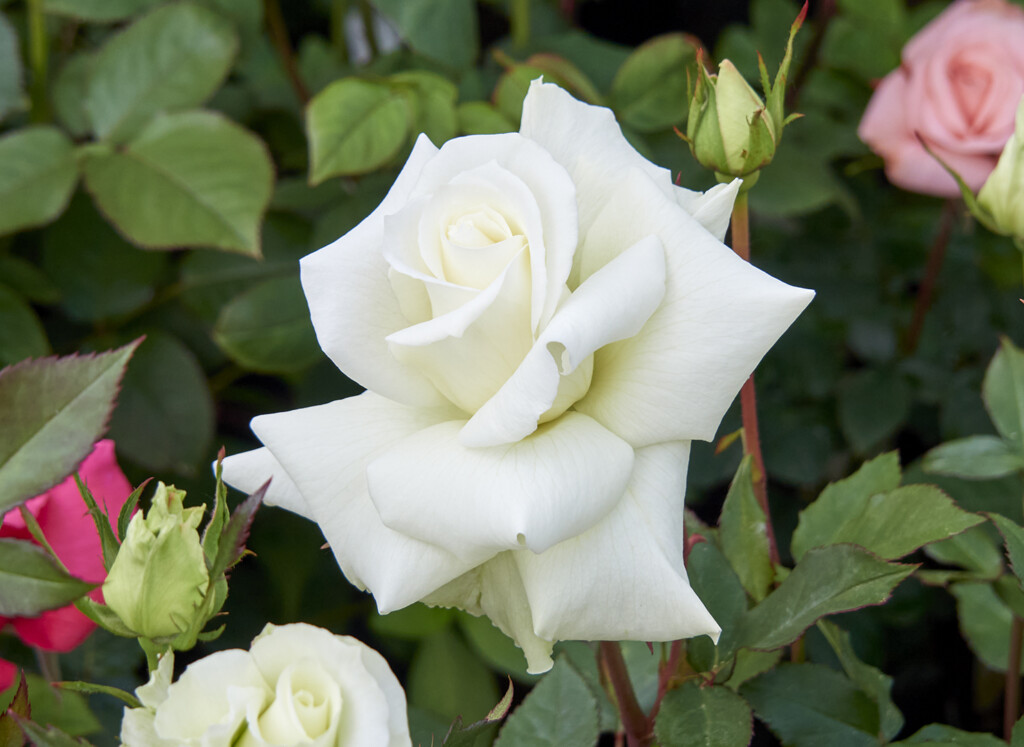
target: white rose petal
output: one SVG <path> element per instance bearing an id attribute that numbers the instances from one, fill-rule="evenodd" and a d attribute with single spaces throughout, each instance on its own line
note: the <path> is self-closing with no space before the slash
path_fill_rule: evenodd
<path id="1" fill-rule="evenodd" d="M 382 614 L 420 600 L 486 615 L 521 646 L 534 673 L 551 667 L 552 641 L 565 638 L 664 640 L 719 632 L 718 626 L 690 588 L 683 563 L 683 498 L 690 439 L 711 439 L 741 384 L 814 294 L 780 282 L 736 257 L 722 242 L 740 181 L 699 193 L 673 185 L 669 172 L 645 160 L 629 145 L 609 110 L 580 102 L 556 86 L 534 82 L 525 100 L 520 133 L 455 138 L 437 149 L 421 136 L 386 199 L 359 227 L 302 261 L 302 281 L 320 344 L 342 371 L 370 390 L 360 396 L 312 408 L 256 418 L 252 427 L 266 448 L 225 460 L 226 481 L 249 491 L 274 476 L 267 498 L 318 522 L 348 580 L 372 592 Z"/>

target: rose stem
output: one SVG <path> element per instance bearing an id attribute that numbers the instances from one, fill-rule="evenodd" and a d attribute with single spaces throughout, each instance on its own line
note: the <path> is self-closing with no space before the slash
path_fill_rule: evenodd
<path id="1" fill-rule="evenodd" d="M 621 651 L 619 643 L 614 641 L 600 641 L 599 646 L 600 654 L 608 677 L 613 687 L 622 722 L 626 732 L 628 747 L 645 747 L 651 743 L 651 724 L 638 703 Z"/>
<path id="2" fill-rule="evenodd" d="M 937 233 L 930 249 L 925 269 L 925 274 L 919 287 L 911 322 L 904 340 L 904 351 L 908 356 L 914 353 L 918 344 L 927 312 L 931 304 L 937 282 L 944 260 L 952 228 L 956 207 L 954 201 L 950 200 L 944 204 Z"/>
<path id="3" fill-rule="evenodd" d="M 350 0 L 332 0 L 331 9 L 331 43 L 338 61 L 343 64 L 347 64 L 349 56 L 345 30 L 346 19 L 350 5 Z"/>
<path id="4" fill-rule="evenodd" d="M 31 110 L 31 120 L 37 123 L 49 121 L 50 117 L 47 88 L 48 45 L 47 41 L 45 17 L 43 10 L 43 0 L 28 0 L 27 6 L 28 12 L 29 54 L 32 81 L 30 90 Z"/>
<path id="5" fill-rule="evenodd" d="M 45 651 L 37 647 L 32 647 L 41 676 L 48 682 L 57 682 L 62 679 L 59 659 L 56 652 L 49 651 Z"/>
<path id="6" fill-rule="evenodd" d="M 301 78 L 290 43 L 287 29 L 284 18 L 277 0 L 264 0 L 264 14 L 272 41 L 291 84 L 301 104 L 305 105 L 310 99 L 309 92 Z"/>
<path id="7" fill-rule="evenodd" d="M 371 60 L 377 59 L 380 55 L 380 46 L 376 34 L 374 23 L 374 12 L 368 0 L 358 0 L 358 9 L 368 45 L 370 49 L 370 56 Z"/>
<path id="8" fill-rule="evenodd" d="M 754 493 L 765 515 L 766 523 L 766 533 L 769 543 L 770 561 L 776 566 L 780 561 L 770 511 L 767 493 L 767 476 L 760 444 L 755 391 L 754 376 L 752 372 L 741 390 L 741 409 L 745 451 L 753 457 L 757 473 L 754 477 L 753 483 Z M 741 192 L 736 199 L 732 213 L 731 232 L 732 248 L 743 260 L 750 261 L 750 245 L 748 199 L 746 192 Z"/>
<path id="9" fill-rule="evenodd" d="M 682 643 L 679 639 L 671 642 L 671 646 L 668 659 L 659 668 L 659 678 L 657 694 L 655 702 L 650 713 L 649 720 L 652 724 L 659 711 L 661 703 L 667 692 L 670 680 L 678 673 L 679 663 L 682 651 Z"/>
<path id="10" fill-rule="evenodd" d="M 511 33 L 515 47 L 520 49 L 524 48 L 529 44 L 530 38 L 530 0 L 512 0 L 510 23 L 511 21 Z"/>
<path id="11" fill-rule="evenodd" d="M 1005 741 L 1010 742 L 1014 725 L 1018 718 L 1020 695 L 1020 672 L 1022 648 L 1022 633 L 1024 633 L 1024 619 L 1014 615 L 1011 623 L 1009 656 L 1005 679 L 1004 698 L 1004 712 L 1003 731 Z"/>

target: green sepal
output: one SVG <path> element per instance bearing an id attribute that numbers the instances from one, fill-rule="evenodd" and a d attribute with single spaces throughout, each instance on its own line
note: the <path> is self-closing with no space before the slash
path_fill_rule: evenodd
<path id="1" fill-rule="evenodd" d="M 52 683 L 56 687 L 65 690 L 88 694 L 103 694 L 110 695 L 120 700 L 132 708 L 137 708 L 142 706 L 141 702 L 131 693 L 116 687 L 81 681 L 62 681 Z"/>
<path id="2" fill-rule="evenodd" d="M 76 472 L 74 478 L 80 493 L 88 508 L 88 512 L 93 520 L 99 535 L 103 557 L 104 567 L 108 572 L 118 553 L 120 545 L 111 528 L 109 519 L 99 507 L 92 493 Z"/>
<path id="3" fill-rule="evenodd" d="M 134 511 L 138 505 L 140 499 L 143 492 L 153 478 L 151 477 L 145 480 L 138 486 L 134 489 L 122 506 L 118 516 L 117 529 L 117 535 L 120 541 L 123 542 L 126 534 L 128 525 Z"/>
<path id="4" fill-rule="evenodd" d="M 115 635 L 128 638 L 137 638 L 138 634 L 123 623 L 119 617 L 108 607 L 88 597 L 83 597 L 75 602 L 76 608 L 100 627 Z"/>

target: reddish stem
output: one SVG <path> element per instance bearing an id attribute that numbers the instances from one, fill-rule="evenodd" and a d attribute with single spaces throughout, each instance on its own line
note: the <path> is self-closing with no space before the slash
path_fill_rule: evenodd
<path id="1" fill-rule="evenodd" d="M 310 96 L 309 92 L 302 78 L 292 49 L 283 15 L 277 0 L 264 0 L 264 13 L 271 39 L 276 49 L 289 80 L 300 102 L 303 106 L 308 103 Z"/>
<path id="2" fill-rule="evenodd" d="M 602 662 L 606 673 L 615 693 L 617 704 L 629 747 L 648 747 L 652 741 L 652 722 L 644 713 L 638 702 L 618 643 L 613 641 L 600 641 L 599 648 Z"/>
<path id="3" fill-rule="evenodd" d="M 930 248 L 923 279 L 919 287 L 911 322 L 904 340 L 904 352 L 909 355 L 914 353 L 918 345 L 926 315 L 931 305 L 939 275 L 942 268 L 952 229 L 957 204 L 950 199 L 943 207 L 938 230 Z"/>
<path id="4" fill-rule="evenodd" d="M 776 565 L 780 561 L 771 517 L 767 491 L 767 477 L 760 443 L 756 404 L 756 397 L 753 373 L 741 388 L 741 408 L 745 451 L 752 456 L 756 470 L 753 482 L 754 493 L 765 515 L 767 535 L 771 562 Z M 745 260 L 750 261 L 749 213 L 746 193 L 742 193 L 737 197 L 733 210 L 731 227 L 732 247 L 735 253 Z"/>
<path id="5" fill-rule="evenodd" d="M 679 639 L 671 643 L 670 653 L 668 659 L 659 669 L 659 678 L 657 696 L 649 717 L 649 721 L 652 725 L 660 709 L 660 706 L 667 692 L 669 683 L 674 675 L 677 673 L 682 652 L 682 643 Z M 700 541 L 705 541 L 702 537 Z"/>

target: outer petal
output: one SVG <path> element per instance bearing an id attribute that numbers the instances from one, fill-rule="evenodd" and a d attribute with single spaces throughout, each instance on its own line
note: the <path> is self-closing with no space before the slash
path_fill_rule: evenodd
<path id="1" fill-rule="evenodd" d="M 251 426 L 286 472 L 304 498 L 311 517 L 315 519 L 329 542 L 343 572 L 357 586 L 371 590 L 382 613 L 406 606 L 468 570 L 472 566 L 436 546 L 407 537 L 384 526 L 366 491 L 366 465 L 391 445 L 420 430 L 452 418 L 452 410 L 408 408 L 368 392 L 361 395 L 320 406 L 255 418 Z M 259 474 L 255 479 L 261 482 L 270 474 Z"/>
<path id="2" fill-rule="evenodd" d="M 590 415 L 636 447 L 667 441 L 713 438 L 721 417 L 759 360 L 811 300 L 814 292 L 788 286 L 741 260 L 659 190 L 643 173 L 634 171 L 626 177 L 583 242 L 583 276 L 604 265 L 621 250 L 650 232 L 663 240 L 668 264 L 665 299 L 637 336 L 604 347 L 595 354 L 594 377 L 588 395 L 575 404 L 576 409 Z"/>
<path id="3" fill-rule="evenodd" d="M 733 206 L 743 180 L 734 178 L 731 182 L 717 185 L 703 193 L 693 191 L 680 187 L 675 188 L 676 202 L 720 241 L 724 240 L 731 218 Z"/>
<path id="4" fill-rule="evenodd" d="M 391 333 L 408 326 L 388 279 L 388 266 L 382 255 L 383 218 L 402 208 L 426 163 L 438 152 L 425 135 L 421 135 L 388 195 L 373 213 L 352 230 L 331 244 L 301 260 L 301 278 L 316 334 L 322 349 L 345 374 L 365 387 L 399 401 L 422 405 L 435 405 L 441 402 L 440 396 L 425 377 L 400 363 L 389 352 L 385 338 Z"/>
<path id="5" fill-rule="evenodd" d="M 257 717 L 263 705 L 273 697 L 273 691 L 264 680 L 248 652 L 236 649 L 217 652 L 192 663 L 168 689 L 166 700 L 158 707 L 154 725 L 157 733 L 162 739 L 179 740 L 196 740 L 195 744 L 228 746 L 238 726 L 245 719 L 247 711 L 254 710 Z"/>
<path id="6" fill-rule="evenodd" d="M 610 109 L 580 102 L 558 86 L 541 82 L 539 78 L 532 82 L 523 103 L 520 133 L 542 145 L 569 173 L 577 188 L 581 234 L 585 234 L 597 217 L 610 193 L 620 182 L 623 174 L 632 169 L 639 169 L 646 173 L 666 196 L 673 196 L 671 172 L 652 163 L 639 154 L 626 140 Z"/>
<path id="7" fill-rule="evenodd" d="M 264 447 L 226 457 L 223 461 L 223 478 L 226 483 L 246 493 L 251 494 L 261 487 L 267 479 L 272 479 L 264 500 L 267 505 L 278 506 L 315 521 L 305 500 L 288 474 L 270 451 Z"/>
<path id="8" fill-rule="evenodd" d="M 449 549 L 456 556 L 472 558 L 526 546 L 538 553 L 593 526 L 619 503 L 634 465 L 631 446 L 587 416 L 567 412 L 526 439 L 507 446 L 473 449 L 460 445 L 458 435 L 462 422 L 450 421 L 420 431 L 397 443 L 368 465 L 367 476 L 370 493 L 385 525 L 415 538 Z"/>
<path id="9" fill-rule="evenodd" d="M 708 634 L 716 640 L 721 630 L 689 585 L 683 563 L 683 499 L 689 443 L 658 444 L 638 451 L 632 481 L 618 507 L 596 527 L 539 555 L 523 550 L 514 554 L 531 607 L 535 633 L 543 639 L 628 640 L 665 641 Z"/>
<path id="10" fill-rule="evenodd" d="M 473 415 L 459 437 L 464 445 L 478 447 L 517 442 L 536 430 L 539 417 L 551 408 L 557 394 L 561 376 L 571 374 L 581 362 L 604 345 L 636 335 L 644 326 L 658 307 L 665 292 L 665 258 L 661 243 L 655 236 L 642 237 L 581 284 L 563 304 L 519 366 L 498 392 Z"/>
<path id="11" fill-rule="evenodd" d="M 553 666 L 552 653 L 553 641 L 540 638 L 535 632 L 530 607 L 519 570 L 516 565 L 513 552 L 504 552 L 466 574 L 449 583 L 424 599 L 424 603 L 432 606 L 457 607 L 477 616 L 485 615 L 523 650 L 530 674 L 540 674 L 547 671 Z"/>
<path id="12" fill-rule="evenodd" d="M 343 637 L 359 647 L 362 663 L 364 667 L 374 678 L 383 693 L 388 706 L 388 719 L 389 741 L 386 747 L 405 747 L 411 743 L 407 714 L 407 705 L 405 693 L 384 657 L 374 650 L 354 638 Z"/>

